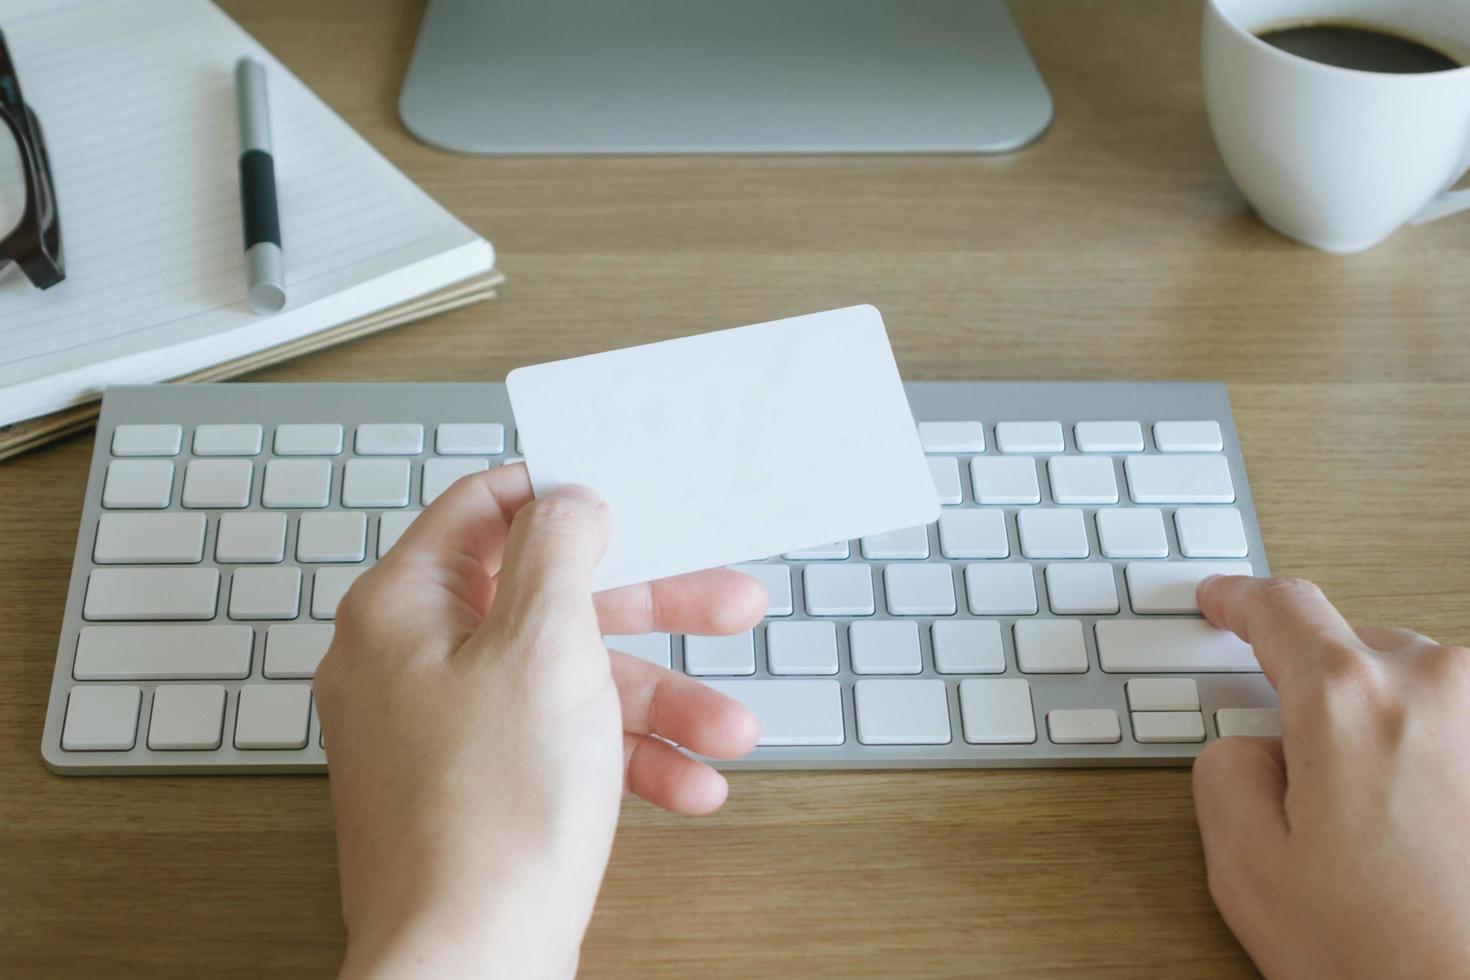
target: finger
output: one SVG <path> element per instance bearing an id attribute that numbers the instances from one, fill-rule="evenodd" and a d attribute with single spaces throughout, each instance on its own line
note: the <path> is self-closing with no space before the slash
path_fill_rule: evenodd
<path id="1" fill-rule="evenodd" d="M 720 808 L 728 796 L 728 785 L 722 775 L 709 766 L 690 757 L 674 747 L 652 736 L 624 734 L 625 782 L 627 790 L 652 804 L 681 815 L 706 815 Z"/>
<path id="2" fill-rule="evenodd" d="M 589 642 L 572 644 L 600 657 L 605 656 L 591 598 L 592 574 L 608 543 L 611 529 L 608 509 L 595 492 L 585 487 L 561 486 L 520 509 L 510 528 L 493 605 L 483 627 L 497 637 L 539 636 L 551 631 L 584 631 Z M 561 645 L 532 643 L 529 650 L 560 649 Z M 498 642 L 480 648 L 502 649 Z"/>
<path id="3" fill-rule="evenodd" d="M 1285 814 L 1286 766 L 1280 739 L 1235 736 L 1212 741 L 1197 757 L 1193 770 L 1193 794 L 1207 866 L 1210 892 L 1237 936 L 1250 928 L 1249 918 L 1260 904 L 1250 890 L 1258 874 L 1277 863 L 1290 834 Z"/>
<path id="4" fill-rule="evenodd" d="M 1408 629 L 1396 627 L 1374 627 L 1357 628 L 1355 632 L 1362 642 L 1373 649 L 1386 653 L 1404 653 L 1424 647 L 1430 647 L 1439 645 L 1432 638 Z"/>
<path id="5" fill-rule="evenodd" d="M 1265 579 L 1242 576 L 1211 576 L 1200 583 L 1196 592 L 1200 609 L 1210 624 L 1230 630 L 1252 646 L 1264 673 L 1278 691 L 1298 677 L 1321 677 L 1321 659 L 1346 649 L 1362 650 L 1357 634 L 1315 584 L 1301 579 Z"/>
<path id="6" fill-rule="evenodd" d="M 611 651 L 612 675 L 620 696 L 624 730 L 631 733 L 657 735 L 711 758 L 739 758 L 754 749 L 759 735 L 759 722 L 755 715 L 741 703 L 694 679 L 621 652 Z"/>
<path id="7" fill-rule="evenodd" d="M 603 632 L 611 634 L 636 634 L 656 631 L 708 635 L 726 635 L 740 632 L 755 625 L 766 613 L 768 598 L 762 585 L 750 576 L 727 569 L 714 569 L 598 593 L 594 598 Z"/>
<path id="8" fill-rule="evenodd" d="M 385 557 L 397 561 L 441 558 L 452 555 L 464 555 L 481 564 L 491 576 L 498 572 L 510 525 L 515 514 L 534 498 L 525 464 L 512 464 L 469 475 L 456 481 L 413 521 Z"/>

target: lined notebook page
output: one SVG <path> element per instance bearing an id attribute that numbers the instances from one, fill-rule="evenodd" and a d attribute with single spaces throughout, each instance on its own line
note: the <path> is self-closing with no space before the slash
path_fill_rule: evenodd
<path id="1" fill-rule="evenodd" d="M 491 245 L 452 217 L 395 169 L 263 49 L 207 0 L 0 0 L 0 18 L 24 93 L 43 126 L 56 186 L 66 264 L 67 280 L 44 293 L 33 288 L 13 265 L 0 271 L 0 425 L 93 399 L 103 384 L 160 381 L 264 349 L 390 306 L 492 268 Z M 233 66 L 246 53 L 266 64 L 289 305 L 276 316 L 257 316 L 246 306 Z M 23 188 L 14 172 L 0 179 L 0 214 L 15 214 Z"/>

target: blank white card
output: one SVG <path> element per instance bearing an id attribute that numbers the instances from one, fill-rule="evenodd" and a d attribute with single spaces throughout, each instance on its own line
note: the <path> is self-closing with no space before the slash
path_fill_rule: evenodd
<path id="1" fill-rule="evenodd" d="M 594 487 L 609 504 L 613 521 L 612 542 L 596 573 L 595 588 L 601 590 L 935 521 L 940 508 L 881 317 L 876 308 L 858 306 L 517 369 L 507 376 L 508 391 L 536 494 L 570 482 Z"/>

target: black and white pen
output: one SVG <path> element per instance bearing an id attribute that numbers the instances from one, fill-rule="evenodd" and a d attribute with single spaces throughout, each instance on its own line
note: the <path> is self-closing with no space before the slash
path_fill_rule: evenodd
<path id="1" fill-rule="evenodd" d="M 274 172 L 265 71 L 261 63 L 247 56 L 237 61 L 235 75 L 240 149 L 239 165 L 248 297 L 250 308 L 258 313 L 273 313 L 282 309 L 286 301 L 284 265 Z"/>

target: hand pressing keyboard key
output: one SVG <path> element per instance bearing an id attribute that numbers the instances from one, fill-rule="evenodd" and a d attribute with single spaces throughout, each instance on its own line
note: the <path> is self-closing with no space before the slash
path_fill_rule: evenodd
<path id="1" fill-rule="evenodd" d="M 1242 562 L 1129 562 L 1124 571 L 1132 609 L 1137 613 L 1158 614 L 1198 613 L 1195 591 L 1200 582 L 1211 575 L 1252 575 L 1252 567 Z"/>

